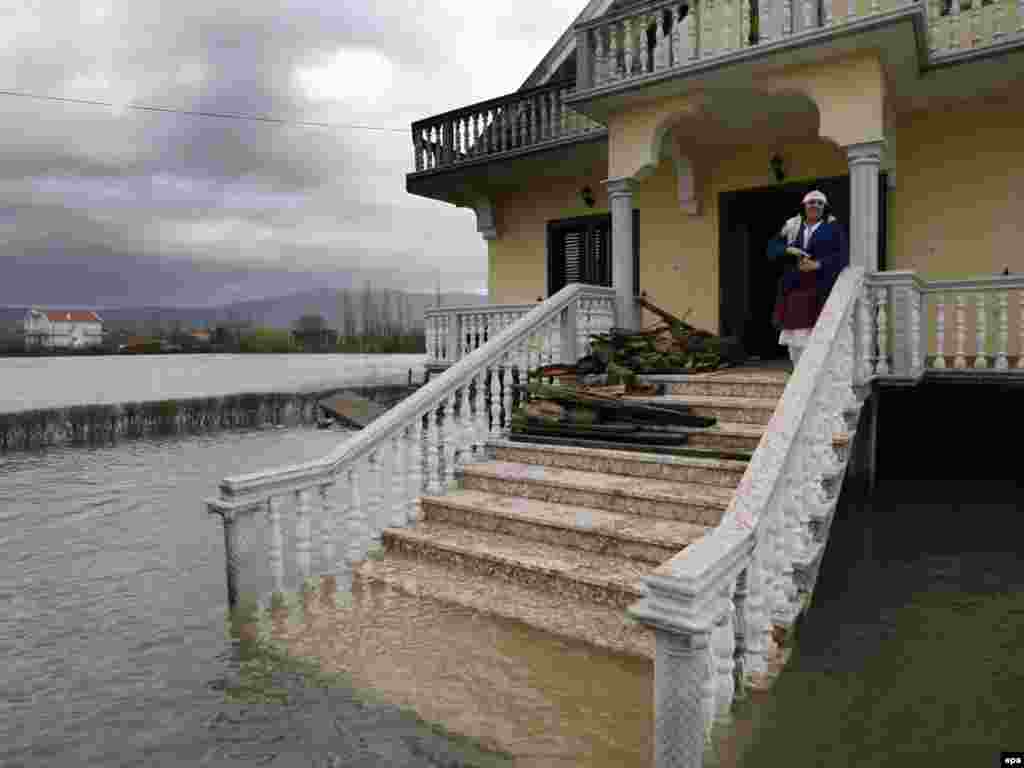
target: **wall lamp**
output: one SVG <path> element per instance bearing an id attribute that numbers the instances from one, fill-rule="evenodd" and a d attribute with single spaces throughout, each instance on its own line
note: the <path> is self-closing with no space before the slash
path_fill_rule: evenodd
<path id="1" fill-rule="evenodd" d="M 785 173 L 783 157 L 775 153 L 770 159 L 770 165 L 771 171 L 776 181 L 781 183 L 785 178 L 786 174 Z"/>

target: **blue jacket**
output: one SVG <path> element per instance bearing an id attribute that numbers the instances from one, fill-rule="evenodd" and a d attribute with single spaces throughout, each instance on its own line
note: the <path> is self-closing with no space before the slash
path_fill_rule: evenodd
<path id="1" fill-rule="evenodd" d="M 815 260 L 821 264 L 821 268 L 814 273 L 817 279 L 818 295 L 824 303 L 840 273 L 849 263 L 849 254 L 846 236 L 838 222 L 831 222 L 826 220 L 821 223 L 813 233 L 805 250 Z M 795 268 L 788 268 L 782 278 L 781 290 L 786 293 L 797 287 L 800 281 L 800 271 Z M 780 237 L 769 244 L 768 253 L 770 259 L 780 258 L 784 253 L 787 242 Z M 802 222 L 794 244 L 798 247 L 802 246 L 806 222 Z"/>

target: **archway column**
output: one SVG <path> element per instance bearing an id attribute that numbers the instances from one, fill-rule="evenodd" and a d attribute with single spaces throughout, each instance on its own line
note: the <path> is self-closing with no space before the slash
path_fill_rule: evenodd
<path id="1" fill-rule="evenodd" d="M 631 330 L 640 330 L 640 314 L 636 302 L 637 287 L 634 283 L 633 259 L 633 194 L 636 181 L 631 177 L 606 179 L 611 215 L 611 231 L 612 285 L 616 292 L 617 308 L 617 326 Z"/>
<path id="2" fill-rule="evenodd" d="M 854 266 L 861 266 L 869 273 L 878 271 L 879 199 L 880 168 L 883 160 L 884 141 L 869 142 L 846 145 L 850 174 L 850 263 Z"/>

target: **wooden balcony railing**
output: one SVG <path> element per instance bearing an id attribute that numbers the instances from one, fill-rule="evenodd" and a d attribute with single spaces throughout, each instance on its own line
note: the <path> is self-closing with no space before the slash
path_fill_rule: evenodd
<path id="1" fill-rule="evenodd" d="M 585 137 L 606 131 L 605 127 L 564 105 L 565 97 L 573 91 L 574 83 L 563 81 L 525 90 L 418 121 L 412 127 L 415 171 L 433 170 L 457 165 L 480 159 L 501 156 Z"/>

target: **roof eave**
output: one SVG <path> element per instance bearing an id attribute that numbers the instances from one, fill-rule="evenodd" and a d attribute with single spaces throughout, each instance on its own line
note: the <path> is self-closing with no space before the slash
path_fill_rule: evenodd
<path id="1" fill-rule="evenodd" d="M 552 72 L 556 71 L 575 48 L 575 25 L 603 15 L 615 0 L 589 0 L 586 6 L 563 33 L 549 51 L 542 59 L 528 77 L 519 90 L 523 90 L 543 84 Z"/>

